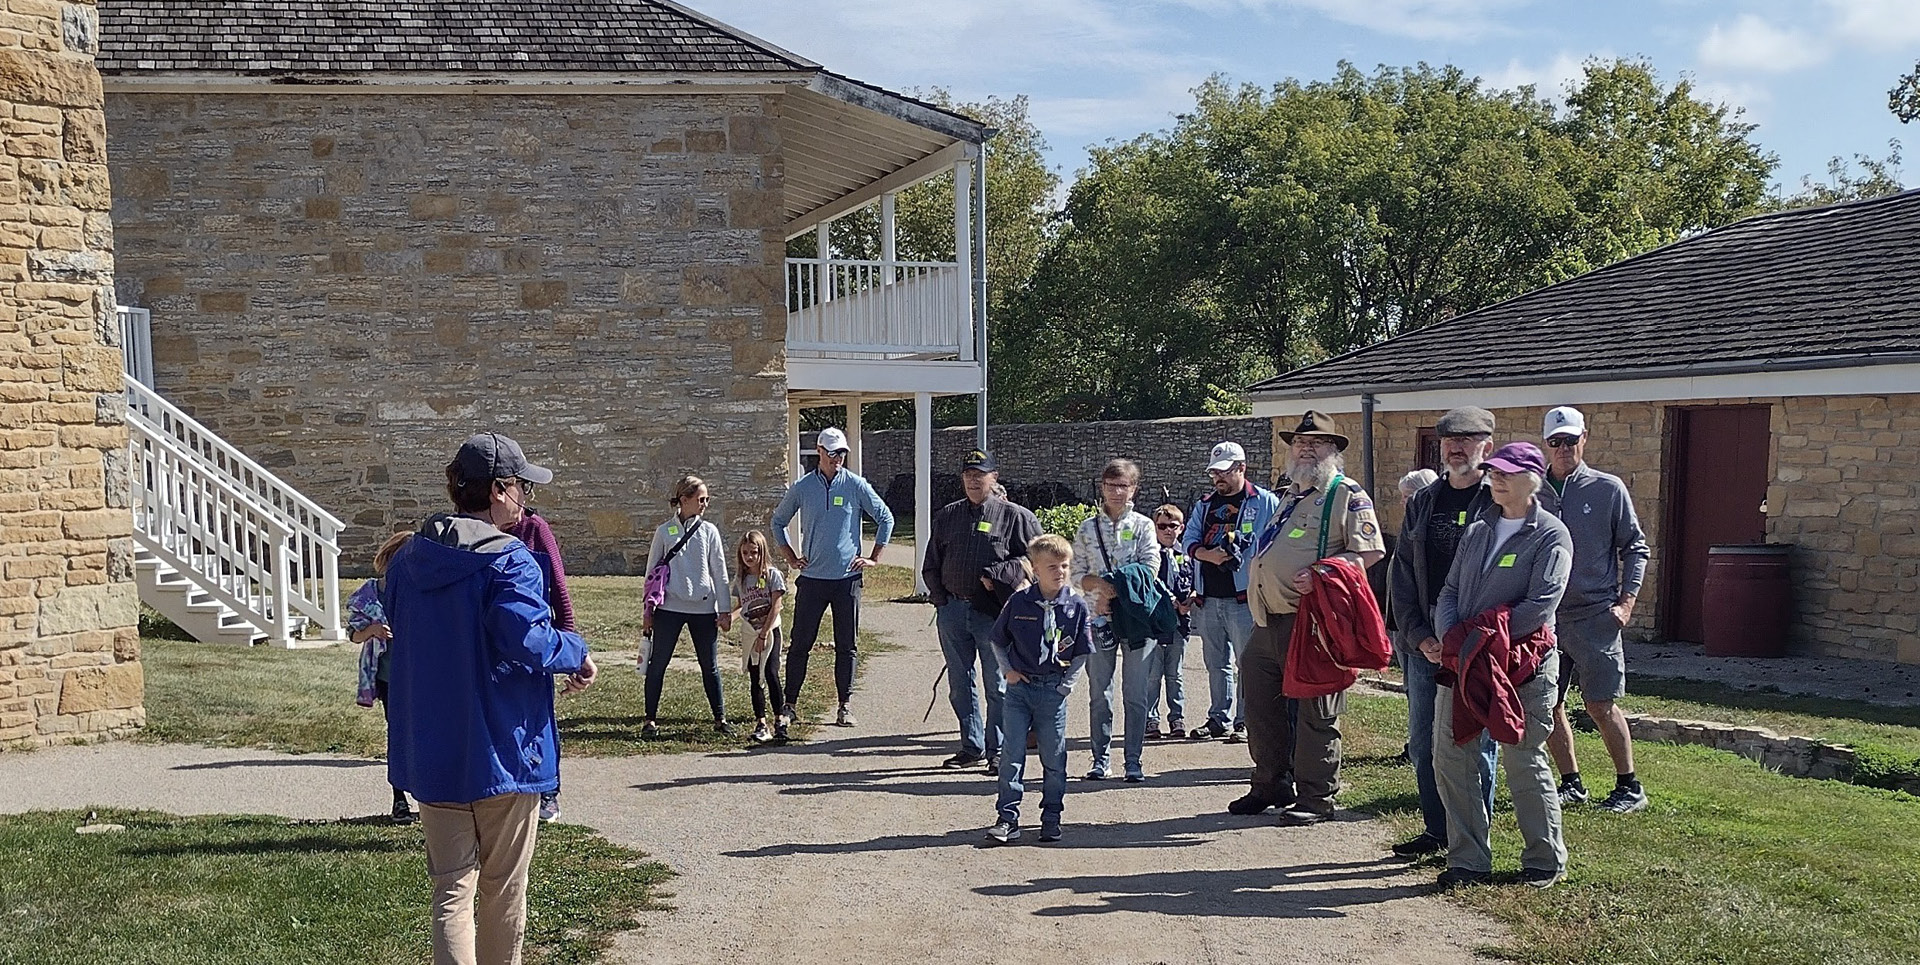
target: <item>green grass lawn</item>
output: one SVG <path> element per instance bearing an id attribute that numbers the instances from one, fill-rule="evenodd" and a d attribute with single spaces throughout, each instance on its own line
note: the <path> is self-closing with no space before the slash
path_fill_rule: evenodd
<path id="1" fill-rule="evenodd" d="M 1567 812 L 1565 830 L 1570 852 L 1569 882 L 1543 893 L 1512 885 L 1467 889 L 1454 899 L 1494 915 L 1512 930 L 1512 939 L 1489 948 L 1501 957 L 1524 962 L 1605 965 L 1867 965 L 1915 962 L 1920 945 L 1920 798 L 1896 792 L 1785 777 L 1731 754 L 1696 747 L 1642 743 L 1636 745 L 1637 768 L 1654 801 L 1648 811 L 1620 818 L 1584 806 Z M 1405 738 L 1405 704 L 1400 699 L 1355 694 L 1343 723 L 1347 756 L 1345 804 L 1381 815 L 1407 837 L 1418 831 L 1418 819 L 1411 770 L 1386 763 Z M 1495 821 L 1496 868 L 1517 870 L 1519 839 L 1510 810 Z M 1581 758 L 1605 768 L 1606 755 L 1596 735 L 1578 735 Z"/>
<path id="2" fill-rule="evenodd" d="M 345 645 L 312 650 L 238 649 L 179 640 L 177 630 L 163 621 L 145 627 L 143 658 L 146 673 L 148 724 L 139 740 L 258 748 L 294 753 L 328 752 L 383 758 L 386 727 L 379 711 L 355 705 L 357 646 Z M 559 697 L 557 707 L 564 754 L 603 756 L 736 749 L 750 745 L 752 713 L 747 681 L 740 671 L 739 631 L 723 635 L 720 659 L 725 707 L 738 732 L 730 737 L 715 733 L 689 639 L 681 638 L 661 695 L 658 738 L 641 739 L 645 686 L 634 669 L 639 637 L 640 577 L 576 577 L 569 581 L 578 624 L 602 668 L 601 679 L 587 692 Z M 830 627 L 810 662 L 807 693 L 799 708 L 804 717 L 832 711 Z M 889 566 L 869 570 L 864 598 L 882 602 L 912 593 L 911 571 Z M 881 654 L 893 646 L 865 629 L 858 639 L 863 655 Z M 812 728 L 803 724 L 795 733 L 804 739 Z"/>
<path id="3" fill-rule="evenodd" d="M 101 812 L 97 820 L 126 826 L 123 832 L 80 836 L 74 828 L 86 823 L 82 812 L 37 812 L 0 819 L 0 965 L 67 965 L 84 962 L 139 963 L 143 965 L 304 965 L 311 962 L 416 963 L 426 960 L 430 945 L 429 888 L 421 831 L 376 820 L 298 822 L 269 817 L 180 817 L 152 812 Z M 671 876 L 665 867 L 573 825 L 542 826 L 531 873 L 526 961 L 551 965 L 597 962 L 615 934 L 638 927 L 641 913 L 660 909 L 659 886 Z"/>

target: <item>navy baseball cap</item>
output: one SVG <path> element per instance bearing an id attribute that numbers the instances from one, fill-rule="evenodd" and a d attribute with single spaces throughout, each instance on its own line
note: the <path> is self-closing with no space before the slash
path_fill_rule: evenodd
<path id="1" fill-rule="evenodd" d="M 529 463 L 518 443 L 509 437 L 494 432 L 472 434 L 460 447 L 455 460 L 462 476 L 470 481 L 519 478 L 531 483 L 546 484 L 552 482 L 553 474 L 549 469 Z"/>

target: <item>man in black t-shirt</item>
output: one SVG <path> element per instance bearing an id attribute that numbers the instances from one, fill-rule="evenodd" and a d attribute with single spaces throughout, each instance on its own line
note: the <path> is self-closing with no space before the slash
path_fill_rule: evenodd
<path id="1" fill-rule="evenodd" d="M 1421 644 L 1434 638 L 1434 610 L 1465 529 L 1491 504 L 1489 486 L 1479 465 L 1491 454 L 1495 417 L 1485 409 L 1468 406 L 1449 410 L 1436 424 L 1445 470 L 1441 478 L 1409 499 L 1389 575 L 1390 606 L 1395 616 L 1394 642 L 1405 674 L 1409 719 L 1409 752 L 1415 769 L 1424 827 L 1420 835 L 1393 848 L 1394 854 L 1413 858 L 1447 848 L 1446 812 L 1433 777 L 1433 726 L 1438 666 L 1421 651 Z M 1495 745 L 1483 735 L 1482 785 L 1491 814 Z"/>

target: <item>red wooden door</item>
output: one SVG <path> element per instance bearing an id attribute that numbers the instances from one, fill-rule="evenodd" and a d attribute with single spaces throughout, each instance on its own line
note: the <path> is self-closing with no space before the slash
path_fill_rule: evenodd
<path id="1" fill-rule="evenodd" d="M 1703 600 L 1710 545 L 1765 543 L 1766 523 L 1762 506 L 1766 496 L 1771 445 L 1770 406 L 1712 406 L 1669 409 L 1670 456 L 1673 484 L 1666 512 L 1662 557 L 1666 573 L 1659 625 L 1667 639 L 1697 642 L 1703 639 Z"/>

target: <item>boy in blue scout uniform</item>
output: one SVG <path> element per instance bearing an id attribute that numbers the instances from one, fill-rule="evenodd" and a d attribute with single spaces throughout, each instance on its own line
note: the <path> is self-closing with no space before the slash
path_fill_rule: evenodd
<path id="1" fill-rule="evenodd" d="M 1028 555 L 1035 572 L 1035 583 L 1013 594 L 992 628 L 992 642 L 1007 686 L 1003 718 L 1011 751 L 1002 757 L 996 806 L 997 820 L 987 835 L 1001 844 L 1020 838 L 1019 806 L 1023 797 L 1026 754 L 1022 751 L 1028 731 L 1035 732 L 1043 774 L 1040 841 L 1059 841 L 1066 783 L 1066 700 L 1092 652 L 1091 613 L 1084 599 L 1068 585 L 1074 550 L 1064 538 L 1048 533 L 1028 543 Z"/>

